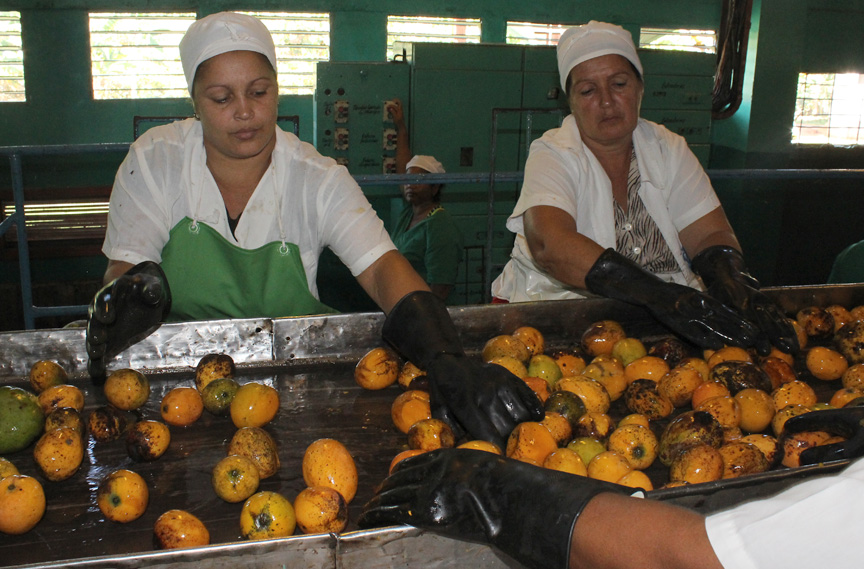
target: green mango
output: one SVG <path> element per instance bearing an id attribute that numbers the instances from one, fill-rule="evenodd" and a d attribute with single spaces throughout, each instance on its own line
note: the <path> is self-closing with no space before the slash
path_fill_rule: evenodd
<path id="1" fill-rule="evenodd" d="M 0 455 L 17 452 L 26 448 L 41 435 L 44 428 L 44 414 L 36 396 L 22 388 L 7 386 L 0 386 Z"/>

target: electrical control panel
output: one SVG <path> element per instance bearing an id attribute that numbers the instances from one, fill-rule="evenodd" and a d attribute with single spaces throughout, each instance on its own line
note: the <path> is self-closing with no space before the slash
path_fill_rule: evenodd
<path id="1" fill-rule="evenodd" d="M 396 173 L 396 129 L 387 105 L 395 99 L 402 100 L 404 113 L 407 122 L 410 107 L 409 94 L 409 67 L 406 63 L 340 62 L 319 62 L 317 72 L 317 84 L 315 98 L 315 145 L 320 153 L 334 158 L 354 175 Z"/>

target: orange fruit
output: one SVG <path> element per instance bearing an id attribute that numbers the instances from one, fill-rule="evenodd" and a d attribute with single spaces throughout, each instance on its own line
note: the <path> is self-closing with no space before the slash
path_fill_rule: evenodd
<path id="1" fill-rule="evenodd" d="M 509 356 L 498 356 L 489 360 L 487 363 L 499 365 L 505 368 L 517 377 L 522 378 L 526 377 L 528 374 L 527 366 L 521 361 L 516 358 Z"/>
<path id="2" fill-rule="evenodd" d="M 551 452 L 546 458 L 542 464 L 543 468 L 565 472 L 576 475 L 583 476 L 587 476 L 587 468 L 581 458 L 576 452 L 569 448 L 560 448 Z"/>
<path id="3" fill-rule="evenodd" d="M 617 427 L 619 428 L 629 424 L 639 425 L 650 429 L 650 420 L 646 415 L 638 413 L 632 413 L 624 417 L 618 422 Z"/>
<path id="4" fill-rule="evenodd" d="M 187 426 L 192 424 L 198 420 L 202 414 L 204 409 L 202 397 L 197 389 L 190 387 L 175 387 L 165 394 L 160 405 L 160 410 L 163 420 L 170 425 L 175 426 Z"/>
<path id="5" fill-rule="evenodd" d="M 34 527 L 40 521 L 44 514 L 46 506 L 44 490 L 38 480 L 27 475 L 13 474 L 0 479 L 0 532 L 13 535 L 19 535 L 25 533 Z"/>
<path id="6" fill-rule="evenodd" d="M 403 433 L 407 433 L 413 424 L 421 420 L 432 418 L 428 392 L 420 390 L 407 390 L 396 397 L 391 407 L 391 417 L 395 426 Z"/>
<path id="7" fill-rule="evenodd" d="M 549 396 L 549 384 L 544 378 L 527 376 L 522 378 L 530 388 L 534 391 L 541 403 L 545 403 Z"/>
<path id="8" fill-rule="evenodd" d="M 793 434 L 787 437 L 784 437 L 782 450 L 783 454 L 781 461 L 782 465 L 790 468 L 794 468 L 800 466 L 800 456 L 803 451 L 823 444 L 827 444 L 832 435 L 823 431 L 806 431 Z"/>
<path id="9" fill-rule="evenodd" d="M 280 466 L 280 461 L 276 443 L 272 436 L 265 430 L 259 427 L 243 427 L 236 431 L 228 445 L 227 455 L 242 455 L 253 461 L 257 466 L 260 479 L 265 479 L 276 474 Z"/>
<path id="10" fill-rule="evenodd" d="M 587 412 L 578 418 L 573 428 L 573 437 L 588 437 L 605 440 L 613 429 L 613 425 L 611 417 L 607 413 Z M 567 441 L 562 442 L 562 447 Z"/>
<path id="11" fill-rule="evenodd" d="M 854 320 L 853 319 L 852 315 L 848 309 L 840 305 L 834 304 L 826 307 L 825 311 L 829 313 L 833 317 L 834 325 L 834 331 L 835 333 L 844 325 Z"/>
<path id="12" fill-rule="evenodd" d="M 45 478 L 51 481 L 60 481 L 71 477 L 78 469 L 83 461 L 84 451 L 83 440 L 78 431 L 68 427 L 64 427 L 44 433 L 34 447 L 33 455 L 38 467 Z"/>
<path id="13" fill-rule="evenodd" d="M 86 429 L 82 418 L 80 412 L 72 408 L 62 407 L 52 410 L 45 418 L 45 432 L 58 428 L 65 427 L 72 428 L 80 433 L 82 437 L 86 434 Z"/>
<path id="14" fill-rule="evenodd" d="M 250 382 L 240 386 L 231 401 L 230 408 L 230 415 L 235 426 L 239 428 L 246 427 L 262 427 L 271 421 L 278 412 L 280 404 L 278 390 L 266 384 L 255 382 Z"/>
<path id="15" fill-rule="evenodd" d="M 772 356 L 767 356 L 761 360 L 759 366 L 768 376 L 771 381 L 773 390 L 785 383 L 797 380 L 797 375 L 793 367 L 794 363 L 789 363 L 784 359 Z"/>
<path id="16" fill-rule="evenodd" d="M 294 500 L 293 506 L 297 525 L 304 534 L 339 533 L 346 527 L 348 519 L 348 506 L 340 493 L 328 487 L 317 486 L 304 488 Z"/>
<path id="17" fill-rule="evenodd" d="M 253 495 L 245 501 L 241 511 L 240 518 L 241 535 L 246 539 L 253 540 L 268 539 L 289 536 L 293 534 L 296 526 L 296 517 L 292 503 L 282 495 L 276 492 L 268 491 L 262 491 Z"/>
<path id="18" fill-rule="evenodd" d="M 611 351 L 611 355 L 617 359 L 625 366 L 638 359 L 647 355 L 647 350 L 639 338 L 629 337 L 620 340 L 615 343 Z"/>
<path id="19" fill-rule="evenodd" d="M 825 381 L 829 381 L 840 379 L 849 367 L 846 358 L 840 353 L 832 349 L 820 346 L 817 346 L 810 349 L 806 356 L 806 366 L 812 375 L 818 379 Z"/>
<path id="20" fill-rule="evenodd" d="M 651 466 L 656 458 L 659 444 L 657 438 L 650 429 L 639 425 L 629 424 L 615 429 L 609 437 L 607 445 L 608 450 L 616 452 L 625 457 L 633 469 L 643 470 Z"/>
<path id="21" fill-rule="evenodd" d="M 407 458 L 428 452 L 421 449 L 408 449 L 397 454 L 391 461 L 390 465 L 388 469 L 388 474 L 392 474 L 394 469 L 398 463 Z"/>
<path id="22" fill-rule="evenodd" d="M 841 378 L 842 385 L 846 388 L 864 388 L 864 363 L 859 363 L 848 367 Z"/>
<path id="23" fill-rule="evenodd" d="M 239 455 L 231 455 L 223 458 L 217 463 L 211 474 L 211 482 L 215 492 L 220 498 L 229 503 L 236 503 L 244 501 L 257 491 L 260 480 L 260 476 L 256 463 L 247 457 Z"/>
<path id="24" fill-rule="evenodd" d="M 68 375 L 64 368 L 54 361 L 45 360 L 41 360 L 34 363 L 30 370 L 29 377 L 29 382 L 33 389 L 37 394 L 52 386 L 64 384 L 68 381 Z"/>
<path id="25" fill-rule="evenodd" d="M 523 342 L 532 356 L 542 354 L 544 353 L 545 345 L 545 340 L 542 333 L 535 328 L 528 326 L 523 326 L 516 329 L 512 334 L 513 337 Z"/>
<path id="26" fill-rule="evenodd" d="M 755 445 L 743 442 L 732 442 L 724 444 L 718 449 L 723 459 L 724 464 L 723 479 L 736 478 L 741 476 L 763 472 L 767 471 L 769 467 L 765 454 Z"/>
<path id="27" fill-rule="evenodd" d="M 770 394 L 762 390 L 753 388 L 749 388 L 739 391 L 734 397 L 740 408 L 740 421 L 739 425 L 742 430 L 751 433 L 758 433 L 764 431 L 770 424 L 776 411 L 774 405 L 774 401 Z"/>
<path id="28" fill-rule="evenodd" d="M 775 405 L 775 409 L 779 410 L 789 405 L 800 405 L 808 407 L 817 403 L 817 396 L 813 388 L 805 382 L 797 380 L 782 385 L 776 389 L 771 394 Z"/>
<path id="29" fill-rule="evenodd" d="M 171 438 L 168 426 L 161 422 L 150 420 L 136 422 L 126 434 L 126 446 L 129 456 L 137 461 L 154 461 L 163 455 L 169 447 Z"/>
<path id="30" fill-rule="evenodd" d="M 378 347 L 371 350 L 361 358 L 355 366 L 354 377 L 357 384 L 364 389 L 373 390 L 379 390 L 388 387 L 397 381 L 400 369 L 398 357 L 389 349 Z"/>
<path id="31" fill-rule="evenodd" d="M 137 409 L 146 403 L 150 393 L 150 387 L 148 379 L 139 371 L 127 368 L 113 371 L 107 376 L 103 389 L 108 402 L 119 409 L 127 411 Z"/>
<path id="32" fill-rule="evenodd" d="M 507 457 L 522 460 L 526 458 L 531 459 L 541 465 L 548 455 L 559 447 L 551 432 L 541 423 L 528 421 L 518 424 L 508 437 L 505 453 Z"/>
<path id="33" fill-rule="evenodd" d="M 399 374 L 397 377 L 397 381 L 402 388 L 407 390 L 411 389 L 410 384 L 414 379 L 427 375 L 424 371 L 419 369 L 416 365 L 409 361 L 406 361 L 400 370 Z"/>
<path id="34" fill-rule="evenodd" d="M 722 383 L 715 381 L 706 381 L 695 388 L 691 400 L 691 405 L 694 409 L 699 405 L 706 400 L 714 397 L 731 395 L 729 389 Z"/>
<path id="35" fill-rule="evenodd" d="M 619 322 L 612 320 L 604 320 L 592 323 L 583 333 L 581 340 L 581 347 L 592 357 L 602 354 L 610 354 L 616 342 L 626 337 L 626 333 Z"/>
<path id="36" fill-rule="evenodd" d="M 562 446 L 571 440 L 573 433 L 573 427 L 569 420 L 561 414 L 553 411 L 548 411 L 541 422 L 550 432 L 558 445 Z"/>
<path id="37" fill-rule="evenodd" d="M 0 457 L 0 480 L 8 476 L 20 474 L 16 466 L 12 462 L 5 458 Z"/>
<path id="38" fill-rule="evenodd" d="M 348 504 L 352 501 L 356 493 L 358 482 L 357 468 L 353 458 L 345 446 L 335 439 L 319 439 L 309 445 L 304 454 L 301 465 L 304 481 L 308 487 L 321 486 L 329 487 L 339 492 Z"/>
<path id="39" fill-rule="evenodd" d="M 670 400 L 675 407 L 683 407 L 691 402 L 693 394 L 697 387 L 704 382 L 701 374 L 695 368 L 681 367 L 675 367 L 663 376 L 658 383 L 658 392 Z"/>
<path id="40" fill-rule="evenodd" d="M 38 401 L 43 410 L 44 414 L 48 414 L 56 408 L 66 407 L 73 408 L 80 412 L 84 406 L 84 396 L 82 392 L 78 387 L 68 384 L 59 384 L 47 388 L 38 395 Z"/>
<path id="41" fill-rule="evenodd" d="M 678 455 L 672 462 L 670 466 L 670 480 L 675 481 L 681 481 L 693 484 L 718 480 L 722 477 L 724 465 L 722 456 L 718 449 L 706 444 L 701 444 L 686 450 Z"/>
<path id="42" fill-rule="evenodd" d="M 646 355 L 633 361 L 625 367 L 624 374 L 627 380 L 628 384 L 638 379 L 649 379 L 658 382 L 670 369 L 668 363 L 663 359 L 659 357 Z"/>
<path id="43" fill-rule="evenodd" d="M 433 418 L 419 420 L 411 426 L 408 431 L 408 444 L 409 448 L 418 448 L 429 451 L 441 448 L 452 448 L 455 444 L 455 436 L 451 428 L 445 421 Z"/>
<path id="44" fill-rule="evenodd" d="M 720 396 L 708 399 L 702 402 L 694 409 L 698 411 L 706 411 L 712 415 L 724 429 L 738 427 L 741 419 L 741 410 L 740 405 L 734 397 L 730 396 Z"/>
<path id="45" fill-rule="evenodd" d="M 679 361 L 679 363 L 674 367 L 694 369 L 702 376 L 703 381 L 707 381 L 710 374 L 710 369 L 705 359 L 696 357 L 687 357 Z"/>
<path id="46" fill-rule="evenodd" d="M 752 357 L 746 349 L 734 346 L 727 346 L 715 351 L 708 357 L 707 362 L 709 369 L 722 362 L 727 361 L 743 361 L 752 362 Z"/>
<path id="47" fill-rule="evenodd" d="M 778 437 L 782 434 L 785 423 L 789 418 L 810 412 L 810 408 L 806 406 L 798 404 L 791 404 L 779 409 L 778 409 L 773 418 L 771 424 L 774 435 Z"/>
<path id="48" fill-rule="evenodd" d="M 802 351 L 807 345 L 809 340 L 809 336 L 804 328 L 797 319 L 790 319 L 790 322 L 795 332 L 798 341 L 799 347 Z"/>
<path id="49" fill-rule="evenodd" d="M 588 477 L 599 480 L 615 483 L 632 470 L 631 465 L 625 457 L 614 451 L 607 450 L 599 453 L 591 459 L 587 467 Z"/>
<path id="50" fill-rule="evenodd" d="M 202 546 L 210 544 L 209 532 L 201 520 L 192 514 L 184 510 L 174 509 L 165 512 L 154 522 L 154 543 L 158 549 L 173 549 Z"/>
<path id="51" fill-rule="evenodd" d="M 587 412 L 607 413 L 611 404 L 611 398 L 605 387 L 597 381 L 583 376 L 572 376 L 559 379 L 554 388 L 554 391 L 568 391 L 577 395 L 583 402 Z"/>
<path id="52" fill-rule="evenodd" d="M 481 357 L 484 362 L 490 362 L 494 359 L 501 357 L 513 358 L 523 364 L 530 359 L 531 354 L 525 343 L 520 339 L 512 335 L 499 335 L 489 339 L 485 344 L 481 353 Z"/>
<path id="53" fill-rule="evenodd" d="M 212 353 L 204 355 L 196 366 L 195 373 L 195 384 L 198 391 L 203 393 L 206 386 L 218 379 L 231 379 L 235 378 L 236 368 L 233 358 L 226 354 L 218 353 Z"/>
<path id="54" fill-rule="evenodd" d="M 854 388 L 845 387 L 836 391 L 832 396 L 830 400 L 830 405 L 836 408 L 840 408 L 845 406 L 851 401 L 860 397 L 864 397 L 864 387 L 858 388 Z"/>
<path id="55" fill-rule="evenodd" d="M 642 471 L 638 470 L 634 470 L 624 475 L 624 476 L 616 482 L 617 484 L 633 488 L 639 488 L 649 492 L 654 489 L 653 484 L 648 476 Z"/>
<path id="56" fill-rule="evenodd" d="M 502 451 L 496 444 L 483 440 L 471 440 L 456 446 L 458 448 L 478 450 L 500 455 L 504 454 Z"/>
<path id="57" fill-rule="evenodd" d="M 553 356 L 562 373 L 562 377 L 580 374 L 586 366 L 586 363 L 584 359 L 572 353 L 566 352 L 556 352 Z"/>
<path id="58" fill-rule="evenodd" d="M 149 499 L 149 492 L 146 482 L 138 473 L 124 469 L 111 472 L 100 484 L 97 491 L 97 505 L 107 519 L 120 523 L 127 523 L 138 519 L 146 510 Z"/>

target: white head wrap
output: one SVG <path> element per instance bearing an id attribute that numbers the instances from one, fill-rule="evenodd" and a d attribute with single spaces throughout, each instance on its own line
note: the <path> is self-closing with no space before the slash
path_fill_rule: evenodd
<path id="1" fill-rule="evenodd" d="M 264 24 L 255 17 L 231 12 L 219 12 L 195 21 L 188 29 L 179 45 L 181 59 L 190 94 L 197 69 L 201 63 L 217 55 L 233 51 L 250 51 L 264 54 L 276 71 L 277 66 L 275 46 L 271 34 Z"/>
<path id="2" fill-rule="evenodd" d="M 429 173 L 441 174 L 446 172 L 443 165 L 432 156 L 416 155 L 406 164 L 406 170 L 412 167 L 416 167 L 424 169 Z"/>
<path id="3" fill-rule="evenodd" d="M 643 71 L 631 34 L 620 26 L 592 20 L 587 24 L 567 29 L 560 37 L 557 46 L 558 67 L 562 89 L 566 89 L 566 82 L 571 70 L 580 63 L 601 56 L 611 54 L 621 55 L 630 61 L 636 68 L 641 76 Z"/>

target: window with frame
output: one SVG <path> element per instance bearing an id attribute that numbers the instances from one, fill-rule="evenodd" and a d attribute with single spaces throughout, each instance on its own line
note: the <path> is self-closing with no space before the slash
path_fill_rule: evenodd
<path id="1" fill-rule="evenodd" d="M 89 13 L 92 85 L 94 100 L 184 97 L 188 95 L 179 53 L 179 43 L 188 28 L 196 19 L 196 13 Z"/>
<path id="2" fill-rule="evenodd" d="M 479 19 L 471 19 L 413 16 L 392 16 L 388 17 L 387 30 L 387 59 L 392 60 L 395 54 L 394 43 L 428 42 L 447 43 L 480 43 L 481 35 L 481 23 Z"/>
<path id="3" fill-rule="evenodd" d="M 90 13 L 91 63 L 94 99 L 182 98 L 188 96 L 187 88 L 179 53 L 179 43 L 188 28 L 196 19 L 195 13 Z M 313 94 L 317 61 L 329 59 L 329 14 L 261 12 L 244 12 L 259 18 L 271 32 L 277 52 L 277 68 L 280 94 Z"/>
<path id="4" fill-rule="evenodd" d="M 645 49 L 684 51 L 712 54 L 716 53 L 717 43 L 716 31 L 711 30 L 676 29 L 640 27 L 639 47 Z"/>
<path id="5" fill-rule="evenodd" d="M 242 12 L 256 17 L 264 23 L 271 33 L 276 48 L 279 91 L 280 95 L 292 95 L 313 94 L 316 84 L 317 62 L 330 60 L 330 13 L 285 13 L 263 12 Z"/>
<path id="6" fill-rule="evenodd" d="M 864 145 L 864 133 L 862 133 L 862 118 L 864 118 L 864 75 L 857 73 L 799 73 L 796 101 L 791 140 L 792 144 L 829 144 L 841 146 Z"/>
<path id="7" fill-rule="evenodd" d="M 20 13 L 11 11 L 0 11 L 0 102 L 22 102 L 26 100 L 25 89 Z"/>
<path id="8" fill-rule="evenodd" d="M 549 24 L 525 22 L 514 22 L 508 21 L 506 27 L 506 44 L 534 45 L 548 45 L 553 46 L 557 45 L 560 35 L 567 29 L 577 24 Z"/>

